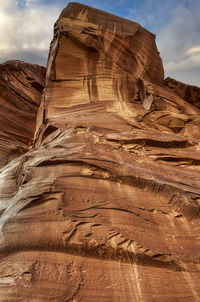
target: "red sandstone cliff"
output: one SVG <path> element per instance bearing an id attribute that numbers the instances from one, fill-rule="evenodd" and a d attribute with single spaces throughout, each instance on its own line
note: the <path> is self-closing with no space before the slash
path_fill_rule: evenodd
<path id="1" fill-rule="evenodd" d="M 8 61 L 0 65 L 0 143 L 0 168 L 13 159 L 28 151 L 28 147 L 31 139 L 32 139 L 35 128 L 36 115 L 41 101 L 41 96 L 44 85 L 46 69 L 45 68 L 37 65 L 28 64 L 21 61 Z"/>
<path id="2" fill-rule="evenodd" d="M 1 169 L 0 187 L 1 209 L 0 225 L 1 229 L 0 294 L 1 301 L 35 301 L 39 302 L 88 301 L 135 301 L 140 302 L 199 301 L 200 251 L 199 229 L 200 207 L 200 155 L 199 110 L 185 101 L 164 85 L 162 63 L 155 44 L 154 36 L 138 24 L 80 4 L 71 3 L 62 13 L 55 25 L 54 38 L 51 45 L 47 69 L 46 86 L 38 114 L 33 149 Z"/>
<path id="3" fill-rule="evenodd" d="M 199 87 L 186 84 L 183 83 L 169 77 L 167 77 L 164 82 L 164 84 L 174 91 L 175 93 L 176 94 L 199 109 L 200 109 L 200 89 Z"/>

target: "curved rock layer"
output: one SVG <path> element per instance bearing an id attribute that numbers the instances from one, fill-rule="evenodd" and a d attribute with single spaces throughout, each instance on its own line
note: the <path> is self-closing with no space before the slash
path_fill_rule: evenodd
<path id="1" fill-rule="evenodd" d="M 0 114 L 0 169 L 11 160 L 19 156 L 28 151 L 28 148 L 30 141 L 33 137 L 35 126 L 36 115 L 41 101 L 41 97 L 44 85 L 46 69 L 43 67 L 22 62 L 23 61 L 8 61 L 0 65 L 0 103 L 1 107 Z"/>
<path id="2" fill-rule="evenodd" d="M 62 13 L 56 24 L 48 61 L 47 84 L 37 118 L 34 146 L 30 151 L 8 164 L 1 172 L 0 184 L 1 210 L 0 225 L 1 229 L 0 300 L 5 302 L 90 301 L 143 302 L 200 301 L 199 279 L 200 275 L 200 238 L 199 234 L 200 202 L 200 155 L 199 110 L 183 100 L 164 85 L 162 63 L 157 51 L 153 35 L 137 24 L 80 4 L 71 3 Z"/>
<path id="3" fill-rule="evenodd" d="M 164 84 L 174 91 L 176 94 L 199 109 L 200 109 L 200 89 L 199 87 L 186 84 L 183 83 L 169 77 L 168 77 L 164 80 Z"/>

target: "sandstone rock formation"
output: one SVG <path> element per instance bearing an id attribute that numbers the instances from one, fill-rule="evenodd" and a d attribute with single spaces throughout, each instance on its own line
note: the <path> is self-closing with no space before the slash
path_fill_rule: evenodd
<path id="1" fill-rule="evenodd" d="M 0 113 L 0 168 L 10 161 L 12 159 L 19 156 L 28 151 L 29 142 L 32 139 L 35 128 L 36 115 L 41 101 L 41 95 L 44 85 L 46 69 L 43 67 L 22 62 L 23 61 L 8 61 L 0 65 L 0 106 L 1 104 Z"/>
<path id="2" fill-rule="evenodd" d="M 183 83 L 169 77 L 168 77 L 164 80 L 164 84 L 174 91 L 176 94 L 199 109 L 200 109 L 200 89 L 199 87 L 186 84 Z"/>
<path id="3" fill-rule="evenodd" d="M 164 85 L 162 63 L 156 47 L 154 35 L 135 23 L 77 3 L 71 3 L 61 14 L 56 24 L 48 61 L 46 86 L 38 114 L 34 142 L 31 150 L 11 162 L 1 170 L 0 179 L 1 216 L 0 221 L 1 232 L 0 297 L 1 302 L 91 301 L 142 302 L 200 301 L 199 279 L 200 275 L 200 244 L 199 229 L 200 207 L 200 155 L 199 110 L 178 96 Z"/>

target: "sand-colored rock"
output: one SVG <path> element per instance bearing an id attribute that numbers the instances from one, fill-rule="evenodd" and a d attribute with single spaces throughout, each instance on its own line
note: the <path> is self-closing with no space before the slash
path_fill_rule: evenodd
<path id="1" fill-rule="evenodd" d="M 154 36 L 137 24 L 80 4 L 71 3 L 62 13 L 56 24 L 47 67 L 47 82 L 38 114 L 34 143 L 31 151 L 11 162 L 1 170 L 0 194 L 2 214 L 0 218 L 1 235 L 0 290 L 0 301 L 5 302 L 91 301 L 142 302 L 200 301 L 199 279 L 200 275 L 200 244 L 199 229 L 200 207 L 200 157 L 199 110 L 178 96 L 164 85 L 162 63 L 157 50 Z"/>
<path id="2" fill-rule="evenodd" d="M 35 126 L 36 116 L 41 100 L 41 96 L 44 85 L 46 69 L 43 67 L 22 62 L 23 61 L 8 61 L 0 65 L 0 139 L 0 169 L 11 160 L 19 156 L 28 151 L 30 141 L 33 137 Z"/>

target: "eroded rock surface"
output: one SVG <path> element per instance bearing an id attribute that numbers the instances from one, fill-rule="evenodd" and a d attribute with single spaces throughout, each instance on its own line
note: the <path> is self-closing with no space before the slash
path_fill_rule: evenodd
<path id="1" fill-rule="evenodd" d="M 33 137 L 35 128 L 36 116 L 41 100 L 42 91 L 44 87 L 46 69 L 41 66 L 29 64 L 21 61 L 8 61 L 0 65 L 0 139 L 0 169 L 11 160 L 19 156 L 28 151 L 30 141 Z"/>
<path id="2" fill-rule="evenodd" d="M 167 77 L 164 82 L 166 86 L 167 86 L 171 89 L 179 96 L 199 109 L 200 109 L 200 88 L 196 86 L 186 84 L 178 81 L 169 77 Z"/>
<path id="3" fill-rule="evenodd" d="M 33 149 L 8 164 L 1 172 L 0 190 L 2 215 L 0 219 L 1 233 L 0 292 L 1 301 L 59 301 L 131 301 L 143 302 L 200 301 L 200 251 L 199 223 L 200 213 L 200 155 L 199 110 L 188 103 L 164 86 L 162 63 L 155 44 L 154 36 L 137 24 L 80 4 L 71 3 L 62 13 L 56 24 L 49 56 L 46 87 L 38 114 Z"/>

